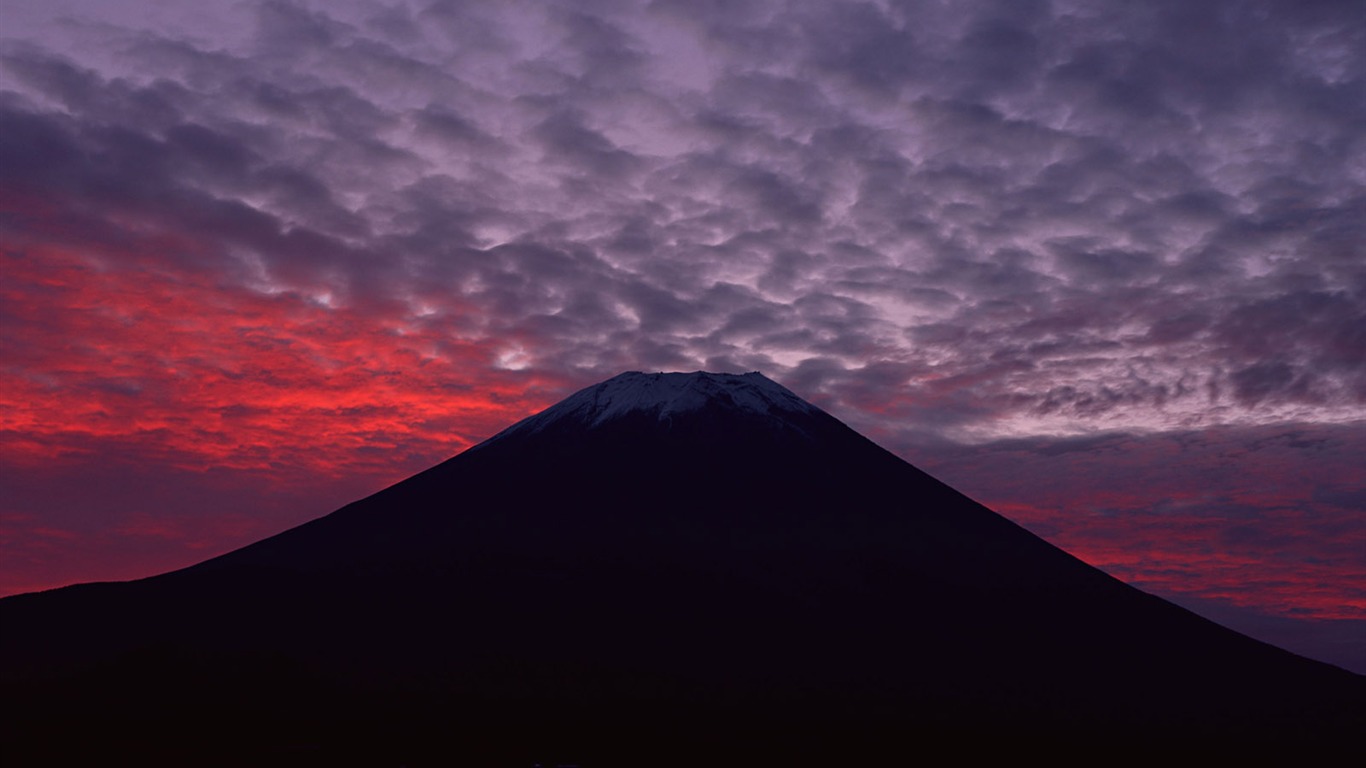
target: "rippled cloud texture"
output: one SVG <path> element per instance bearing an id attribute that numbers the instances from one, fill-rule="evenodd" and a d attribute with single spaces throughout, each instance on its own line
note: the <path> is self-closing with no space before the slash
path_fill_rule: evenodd
<path id="1" fill-rule="evenodd" d="M 190 563 L 313 517 L 453 454 L 579 387 L 624 370 L 761 370 L 918 464 L 1113 574 L 1281 643 L 1366 671 L 1366 223 L 1366 16 L 1354 0 L 882 2 L 148 2 L 7 3 L 0 66 L 0 593 L 139 575 Z"/>

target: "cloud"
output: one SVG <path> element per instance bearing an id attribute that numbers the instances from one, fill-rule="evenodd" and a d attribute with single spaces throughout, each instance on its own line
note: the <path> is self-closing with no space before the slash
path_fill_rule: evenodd
<path id="1" fill-rule="evenodd" d="M 760 369 L 903 453 L 932 443 L 1002 483 L 981 493 L 1044 530 L 1066 522 L 1046 509 L 1106 509 L 1131 525 L 1065 540 L 1163 589 L 1209 574 L 1278 570 L 1264 543 L 1359 535 L 1347 515 L 1267 526 L 1234 510 L 1279 514 L 1297 504 L 1338 511 L 1357 491 L 1346 472 L 1277 499 L 1250 499 L 1229 487 L 1181 512 L 1137 483 L 1111 494 L 1098 457 L 1168 488 L 1148 471 L 1175 470 L 1188 497 L 1199 485 L 1181 466 L 1216 468 L 1215 453 L 1184 447 L 1211 426 L 1254 442 L 1262 429 L 1333 433 L 1326 456 L 1352 455 L 1366 404 L 1366 142 L 1366 22 L 1351 3 L 1320 2 L 768 2 L 251 2 L 194 12 L 132 3 L 58 1 L 13 12 L 0 47 L 0 416 L 4 467 L 69 466 L 72 478 L 116 454 L 190 473 L 215 465 L 258 478 L 243 504 L 307 476 L 384 478 L 432 463 L 577 387 L 626 369 Z M 1056 456 L 1086 479 L 1076 496 L 986 458 Z M 1143 570 L 1121 552 L 1172 524 L 1184 543 L 1163 564 Z M 129 532 L 156 527 L 122 507 L 113 513 Z M 1254 462 L 1250 476 L 1287 479 L 1277 467 Z M 1268 601 L 1291 592 L 1268 581 Z M 1220 539 L 1224 555 L 1196 546 Z M 1332 598 L 1304 598 L 1315 612 Z"/>
<path id="2" fill-rule="evenodd" d="M 215 44 L 183 32 L 183 19 L 140 28 L 75 5 L 65 37 L 53 31 L 5 48 L 6 167 L 28 204 L 49 207 L 10 226 L 11 237 L 60 241 L 106 263 L 113 244 L 132 251 L 154 237 L 180 241 L 183 263 L 229 290 L 295 292 L 404 323 L 415 302 L 443 316 L 447 302 L 468 314 L 463 333 L 519 337 L 528 365 L 610 374 L 592 345 L 623 338 L 695 364 L 721 355 L 786 374 L 807 359 L 841 359 L 840 387 L 889 367 L 926 377 L 896 384 L 923 393 L 971 380 L 976 405 L 955 421 L 979 431 L 1065 429 L 1059 413 L 1081 425 L 1180 426 L 1193 418 L 1252 423 L 1274 417 L 1350 419 L 1366 391 L 1358 328 L 1366 307 L 1358 246 L 1362 238 L 1361 101 L 1342 97 L 1362 88 L 1361 26 L 1334 6 L 1186 4 L 928 3 L 677 6 L 672 5 L 428 7 L 257 3 Z M 79 48 L 99 30 L 107 50 Z"/>
<path id="3" fill-rule="evenodd" d="M 1162 593 L 1326 620 L 1366 619 L 1366 592 L 1353 588 L 1366 573 L 1366 533 L 1359 524 L 1361 494 L 1366 491 L 1352 457 L 1363 447 L 1361 429 L 1351 426 L 1276 425 L 1142 435 L 1111 433 L 1082 438 L 1024 438 L 972 446 L 900 442 L 919 465 L 1075 554 L 1125 580 Z"/>

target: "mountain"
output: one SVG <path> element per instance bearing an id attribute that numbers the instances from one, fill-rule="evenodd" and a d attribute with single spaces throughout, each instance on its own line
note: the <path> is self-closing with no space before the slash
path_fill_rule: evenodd
<path id="1" fill-rule="evenodd" d="M 1366 723 L 1366 678 L 1285 652 L 1222 628 L 1094 569 L 935 480 L 764 376 L 626 373 L 586 389 L 437 466 L 313 522 L 183 570 L 133 582 L 89 584 L 0 600 L 0 697 L 24 705 L 2 727 L 8 764 L 67 760 L 93 742 L 108 756 L 135 763 L 337 762 L 387 764 L 551 765 L 788 764 L 912 757 L 928 748 L 1046 750 L 1050 756 L 1203 750 L 1223 756 L 1325 750 L 1352 742 Z"/>

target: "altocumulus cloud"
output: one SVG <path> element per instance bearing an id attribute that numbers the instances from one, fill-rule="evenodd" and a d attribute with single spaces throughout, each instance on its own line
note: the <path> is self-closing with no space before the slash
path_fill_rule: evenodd
<path id="1" fill-rule="evenodd" d="M 304 472 L 392 479 L 380 467 L 417 469 L 578 386 L 625 369 L 761 369 L 922 464 L 924 445 L 972 466 L 1003 455 L 1060 456 L 1053 448 L 1107 435 L 1133 460 L 1169 461 L 1194 447 L 1328 430 L 1332 450 L 1351 451 L 1366 418 L 1366 25 L 1355 1 L 953 2 L 251 2 L 202 6 L 58 1 L 9 10 L 0 58 L 0 220 L 5 466 L 70 463 L 77 474 L 97 458 L 136 455 L 186 473 L 213 466 L 256 475 L 261 499 Z M 1294 496 L 1301 511 L 1361 541 L 1359 472 L 1342 470 Z M 1263 520 L 1288 504 L 1243 505 L 1227 493 L 1168 510 L 1168 520 L 1225 520 L 1249 548 L 1290 523 Z M 1041 530 L 1098 507 L 1031 484 L 1006 484 Z M 14 531 L 53 515 L 32 495 L 7 512 Z M 1334 599 L 1366 618 L 1366 595 L 1342 586 Z M 1362 567 L 1361 548 L 1323 554 L 1340 568 Z M 73 512 L 63 530 L 90 530 Z"/>

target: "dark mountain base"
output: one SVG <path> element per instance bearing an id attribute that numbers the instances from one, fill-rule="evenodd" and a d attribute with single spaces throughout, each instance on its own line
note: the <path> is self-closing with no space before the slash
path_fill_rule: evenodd
<path id="1" fill-rule="evenodd" d="M 912 765 L 936 754 L 960 760 L 1041 755 L 1056 764 L 1137 764 L 1160 760 L 1220 759 L 1281 760 L 1298 764 L 1356 749 L 1359 730 L 1347 723 L 1284 723 L 1272 731 L 1210 717 L 1184 722 L 1119 723 L 1075 713 L 1007 711 L 992 703 L 903 709 L 902 715 L 834 716 L 820 703 L 767 702 L 763 709 L 701 710 L 671 702 L 606 702 L 495 700 L 463 705 L 447 693 L 344 690 L 317 680 L 275 658 L 176 659 L 162 654 L 123 661 L 64 684 L 6 690 L 6 701 L 23 703 L 2 728 L 5 766 L 96 764 L 135 765 L 422 765 L 529 766 Z"/>
<path id="2" fill-rule="evenodd" d="M 885 611 L 854 590 L 800 599 L 739 582 L 711 585 L 682 569 L 593 574 L 582 566 L 500 575 L 499 603 L 452 597 L 461 580 L 423 579 L 447 609 L 435 614 L 400 596 L 398 577 L 370 571 L 362 581 L 333 574 L 321 593 L 299 581 L 269 577 L 235 612 L 205 578 L 68 590 L 8 615 L 51 627 L 66 623 L 71 636 L 100 629 L 72 625 L 69 618 L 113 610 L 122 618 L 103 625 L 106 644 L 128 649 L 69 667 L 67 650 L 47 669 L 36 662 L 0 687 L 2 700 L 15 703 L 0 729 L 5 766 L 68 765 L 89 762 L 146 765 L 733 765 L 884 765 L 890 755 L 909 765 L 935 749 L 961 756 L 1042 753 L 1055 763 L 1204 755 L 1211 758 L 1326 755 L 1355 742 L 1366 720 L 1366 701 L 1357 677 L 1305 661 L 1278 668 L 1279 652 L 1251 641 L 1229 644 L 1224 631 L 1186 613 L 1190 657 L 1163 652 L 1160 667 L 1140 657 L 1116 661 L 1115 638 L 1135 639 L 1134 626 L 1098 607 L 1085 620 L 1024 611 L 1006 595 L 901 591 L 935 627 Z M 1228 654 L 1223 669 L 1201 666 L 1205 636 Z M 119 626 L 143 629 L 159 640 L 119 638 Z M 1058 648 L 1052 630 L 1066 625 L 1073 640 Z M 636 606 L 630 617 L 605 611 L 599 604 Z M 350 597 L 330 604 L 334 589 Z M 119 593 L 137 593 L 131 606 Z"/>
<path id="3" fill-rule="evenodd" d="M 1312 729 L 1292 738 L 1283 732 L 1272 738 L 1248 729 L 1144 728 L 1067 724 L 1044 718 L 1001 721 L 971 713 L 926 713 L 898 722 L 844 722 L 762 714 L 718 720 L 656 706 L 612 711 L 505 703 L 472 709 L 447 707 L 439 698 L 339 695 L 324 688 L 286 694 L 293 706 L 279 707 L 275 692 L 252 686 L 240 699 L 204 705 L 171 698 L 151 700 L 142 695 L 111 695 L 107 701 L 89 699 L 100 711 L 59 709 L 61 719 L 17 717 L 5 730 L 4 762 L 8 766 L 100 764 L 105 765 L 369 765 L 574 766 L 825 765 L 913 765 L 937 754 L 961 760 L 1040 755 L 1055 764 L 1135 764 L 1196 758 L 1298 764 L 1350 753 L 1359 746 L 1356 733 Z M 161 686 L 122 680 L 151 694 Z M 34 711 L 46 709 L 39 696 Z"/>

